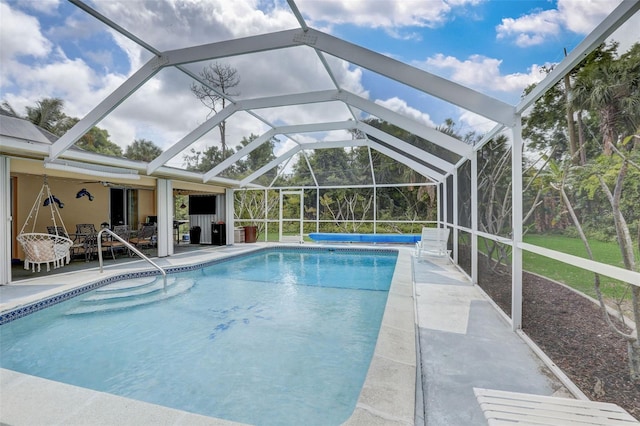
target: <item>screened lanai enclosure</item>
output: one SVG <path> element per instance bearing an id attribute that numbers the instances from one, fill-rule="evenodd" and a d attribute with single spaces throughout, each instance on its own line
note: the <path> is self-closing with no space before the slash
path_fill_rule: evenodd
<path id="1" fill-rule="evenodd" d="M 94 29 L 104 31 L 137 55 L 134 69 L 101 98 L 77 112 L 80 117 L 72 126 L 49 140 L 2 131 L 0 178 L 2 185 L 2 284 L 10 283 L 16 224 L 26 221 L 17 205 L 24 199 L 12 197 L 23 176 L 22 161 L 29 161 L 39 175 L 61 176 L 82 182 L 114 179 L 125 189 L 141 178 L 153 192 L 152 201 L 158 222 L 158 256 L 172 256 L 172 220 L 176 216 L 175 196 L 187 193 L 209 192 L 218 196 L 217 220 L 226 222 L 227 242 L 233 245 L 235 227 L 257 226 L 259 241 L 309 242 L 309 233 L 419 234 L 424 226 L 450 228 L 451 258 L 480 286 L 497 273 L 508 286 L 499 290 L 514 329 L 521 329 L 523 270 L 534 270 L 549 259 L 592 276 L 596 272 L 611 286 L 618 286 L 635 301 L 639 297 L 638 240 L 640 217 L 637 207 L 640 156 L 638 95 L 639 48 L 636 42 L 623 52 L 613 48 L 617 33 L 631 33 L 640 5 L 636 0 L 623 0 L 584 39 L 546 71 L 544 78 L 526 91 L 515 105 L 358 44 L 312 26 L 313 17 L 293 0 L 281 4 L 282 24 L 272 32 L 259 32 L 248 26 L 236 38 L 217 35 L 204 45 L 191 42 L 206 31 L 176 12 L 175 23 L 145 21 L 135 13 L 120 13 L 126 2 L 87 2 L 70 0 L 69 13 Z M 139 125 L 140 110 L 152 110 L 160 116 L 179 115 L 188 130 L 159 128 L 149 132 L 171 141 L 157 156 L 147 161 L 97 154 L 77 147 L 96 125 L 114 129 L 129 126 L 112 115 L 125 116 Z M 354 73 L 398 96 L 410 93 L 424 99 L 431 108 L 448 108 L 474 116 L 490 131 L 458 128 L 455 123 L 429 124 L 418 115 L 370 97 L 366 87 L 351 84 Z M 603 254 L 579 255 L 562 244 L 540 235 L 563 234 L 578 238 L 586 231 L 618 247 L 622 258 L 613 261 Z M 608 72 L 620 84 L 609 105 L 591 97 Z M 261 84 L 267 72 L 299 84 Z M 151 104 L 147 99 L 151 87 L 161 89 Z M 598 75 L 597 64 L 610 66 Z M 250 124 L 259 131 L 243 134 Z M 259 61 L 267 67 L 252 66 Z"/>

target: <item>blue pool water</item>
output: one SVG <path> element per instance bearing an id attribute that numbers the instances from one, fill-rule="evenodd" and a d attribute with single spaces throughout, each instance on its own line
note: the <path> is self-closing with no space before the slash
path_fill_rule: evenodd
<path id="1" fill-rule="evenodd" d="M 341 424 L 353 412 L 372 357 L 396 260 L 396 253 L 372 252 L 368 253 L 310 250 L 264 251 L 197 270 L 169 276 L 167 292 L 161 291 L 161 281 L 144 278 L 115 283 L 0 326 L 0 367 L 33 375 L 205 415 L 254 424 Z"/>

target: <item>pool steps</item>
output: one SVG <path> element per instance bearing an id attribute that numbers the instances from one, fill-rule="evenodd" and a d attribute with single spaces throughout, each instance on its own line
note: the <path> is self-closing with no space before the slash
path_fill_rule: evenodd
<path id="1" fill-rule="evenodd" d="M 112 283 L 103 287 L 98 288 L 95 293 L 104 293 L 119 292 L 125 289 L 140 288 L 145 286 L 152 285 L 157 282 L 158 278 L 157 276 L 146 276 L 148 277 L 143 277 L 124 280 Z"/>
<path id="2" fill-rule="evenodd" d="M 140 279 L 140 282 L 123 281 L 131 285 L 127 285 L 111 288 L 111 285 L 101 288 L 96 290 L 94 295 L 83 298 L 81 303 L 108 302 L 113 302 L 128 298 L 135 296 L 142 296 L 153 293 L 163 289 L 163 284 L 161 278 L 153 277 L 152 281 Z M 167 280 L 167 288 L 171 285 L 175 285 L 176 277 L 172 277 Z"/>
<path id="3" fill-rule="evenodd" d="M 167 279 L 166 291 L 164 285 L 162 278 L 155 277 L 151 280 L 144 278 L 126 281 L 119 285 L 108 286 L 102 289 L 98 289 L 95 294 L 86 298 L 81 301 L 81 305 L 73 308 L 66 312 L 66 315 L 77 315 L 108 312 L 146 305 L 167 299 L 181 294 L 191 289 L 196 282 L 192 279 L 184 279 L 177 281 L 175 277 Z"/>

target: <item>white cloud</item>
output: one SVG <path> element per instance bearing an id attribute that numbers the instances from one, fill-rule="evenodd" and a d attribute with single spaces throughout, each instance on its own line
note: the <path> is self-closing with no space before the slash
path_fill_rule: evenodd
<path id="1" fill-rule="evenodd" d="M 471 131 L 474 131 L 479 134 L 483 134 L 487 133 L 495 127 L 496 123 L 484 117 L 469 111 L 464 110 L 460 110 L 459 122 L 465 127 L 469 127 Z"/>
<path id="2" fill-rule="evenodd" d="M 610 36 L 609 40 L 614 40 L 619 43 L 618 53 L 622 53 L 626 52 L 636 43 L 640 43 L 640 31 L 637 29 L 640 28 L 640 13 L 637 13 L 627 21 Z"/>
<path id="3" fill-rule="evenodd" d="M 314 22 L 308 22 L 315 26 L 316 21 L 334 24 L 353 24 L 364 27 L 381 28 L 389 30 L 389 34 L 399 37 L 405 37 L 394 31 L 395 28 L 412 26 L 419 27 L 433 27 L 438 26 L 445 22 L 454 7 L 461 7 L 471 4 L 478 4 L 482 0 L 460 0 L 450 1 L 440 0 L 434 1 L 414 0 L 388 1 L 384 2 L 365 0 L 325 0 L 321 1 L 313 0 L 298 0 L 297 4 L 303 16 L 309 16 Z"/>
<path id="4" fill-rule="evenodd" d="M 555 36 L 559 34 L 561 30 L 562 16 L 557 10 L 546 10 L 518 18 L 504 18 L 501 25 L 496 28 L 498 39 L 515 38 L 516 46 L 525 47 L 541 44 L 547 39 Z"/>
<path id="5" fill-rule="evenodd" d="M 504 93 L 519 96 L 527 85 L 539 82 L 544 76 L 539 65 L 534 65 L 530 68 L 528 73 L 516 73 L 504 75 L 500 72 L 501 59 L 489 58 L 479 55 L 474 55 L 465 60 L 461 60 L 455 57 L 438 54 L 426 60 L 421 67 L 440 75 L 444 74 L 453 81 L 486 93 Z"/>
<path id="6" fill-rule="evenodd" d="M 496 27 L 497 38 L 511 40 L 518 46 L 525 47 L 542 44 L 556 37 L 563 31 L 567 30 L 577 34 L 587 34 L 611 12 L 621 0 L 558 0 L 557 9 L 541 10 L 516 18 L 504 18 L 501 24 Z"/>
<path id="7" fill-rule="evenodd" d="M 429 127 L 436 127 L 435 123 L 431 119 L 429 115 L 408 105 L 405 100 L 395 97 L 385 100 L 376 100 L 375 103 L 400 114 L 408 117 Z"/>
<path id="8" fill-rule="evenodd" d="M 34 1 L 25 1 L 20 4 L 26 8 L 46 14 L 54 14 L 60 4 L 61 0 L 38 0 Z"/>
<path id="9" fill-rule="evenodd" d="M 0 3 L 0 38 L 2 41 L 2 47 L 0 50 L 0 62 L 2 62 L 2 73 L 3 77 L 11 74 L 12 65 L 19 57 L 26 56 L 37 58 L 45 57 L 52 49 L 52 44 L 42 35 L 39 23 L 37 19 L 9 6 L 4 3 Z"/>
<path id="10" fill-rule="evenodd" d="M 607 15 L 609 15 L 622 0 L 558 0 L 558 10 L 561 15 L 566 28 L 575 33 L 580 34 L 587 34 L 593 30 Z"/>

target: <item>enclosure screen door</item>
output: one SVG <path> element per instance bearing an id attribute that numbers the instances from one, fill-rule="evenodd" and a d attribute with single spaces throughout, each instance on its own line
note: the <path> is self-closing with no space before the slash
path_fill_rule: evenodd
<path id="1" fill-rule="evenodd" d="M 303 240 L 303 191 L 280 191 L 280 199 L 279 242 L 294 242 L 301 243 Z"/>

